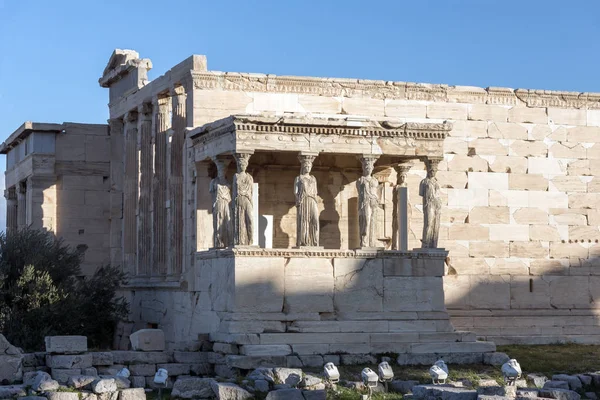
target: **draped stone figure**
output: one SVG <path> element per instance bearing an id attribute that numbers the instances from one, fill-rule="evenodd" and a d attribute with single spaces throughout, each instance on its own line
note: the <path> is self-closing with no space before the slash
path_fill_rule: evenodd
<path id="1" fill-rule="evenodd" d="M 361 157 L 363 176 L 357 180 L 359 217 L 360 247 L 376 247 L 377 218 L 379 207 L 378 187 L 379 183 L 376 178 L 372 177 L 376 157 Z"/>
<path id="2" fill-rule="evenodd" d="M 212 194 L 213 216 L 214 248 L 220 248 L 229 247 L 233 245 L 233 233 L 231 215 L 231 186 L 227 180 L 225 174 L 228 163 L 223 160 L 216 159 L 214 161 L 217 167 L 218 176 L 210 181 L 210 193 Z"/>
<path id="3" fill-rule="evenodd" d="M 442 207 L 439 190 L 439 185 L 435 176 L 439 160 L 426 160 L 427 176 L 420 182 L 419 191 L 419 195 L 423 197 L 423 205 L 424 221 L 422 241 L 422 248 L 437 248 L 439 233 L 441 210 Z"/>
<path id="4" fill-rule="evenodd" d="M 301 162 L 301 171 L 299 176 L 295 178 L 294 187 L 294 191 L 296 200 L 297 214 L 297 246 L 319 246 L 319 215 L 317 199 L 317 182 L 315 177 L 310 174 L 315 156 L 299 154 L 299 159 Z"/>
<path id="5" fill-rule="evenodd" d="M 235 156 L 238 172 L 234 175 L 233 182 L 234 212 L 234 241 L 235 245 L 248 246 L 253 244 L 253 203 L 252 199 L 253 195 L 253 177 L 246 171 L 250 154 L 246 153 L 236 153 Z"/>

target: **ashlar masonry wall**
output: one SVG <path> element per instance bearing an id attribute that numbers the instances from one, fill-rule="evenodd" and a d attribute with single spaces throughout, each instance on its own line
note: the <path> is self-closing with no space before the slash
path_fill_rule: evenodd
<path id="1" fill-rule="evenodd" d="M 444 278 L 446 302 L 456 329 L 474 331 L 480 336 L 498 343 L 511 342 L 543 343 L 568 340 L 586 343 L 600 340 L 596 300 L 600 293 L 600 213 L 600 181 L 594 175 L 600 165 L 600 96 L 588 94 L 416 84 L 396 82 L 341 80 L 209 72 L 194 75 L 193 120 L 196 126 L 236 113 L 298 113 L 341 114 L 418 122 L 451 121 L 454 127 L 444 144 L 445 156 L 437 176 L 442 187 L 443 207 L 440 246 L 450 250 L 447 265 L 448 275 Z M 411 212 L 409 248 L 419 247 L 423 220 L 418 184 L 425 175 L 424 165 L 418 163 L 410 170 L 408 182 Z"/>

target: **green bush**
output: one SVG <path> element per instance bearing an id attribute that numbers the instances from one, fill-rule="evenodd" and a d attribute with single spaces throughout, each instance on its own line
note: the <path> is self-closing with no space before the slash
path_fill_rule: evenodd
<path id="1" fill-rule="evenodd" d="M 120 285 L 124 284 L 126 277 L 118 268 L 109 266 L 99 268 L 93 276 L 86 278 L 78 277 L 81 273 L 80 266 L 83 254 L 77 250 L 71 249 L 49 232 L 32 230 L 23 230 L 8 235 L 0 232 L 0 330 L 12 344 L 28 350 L 44 350 L 44 337 L 50 335 L 87 335 L 89 347 L 110 347 L 116 323 L 128 315 L 128 305 L 123 297 L 117 298 L 115 294 Z"/>

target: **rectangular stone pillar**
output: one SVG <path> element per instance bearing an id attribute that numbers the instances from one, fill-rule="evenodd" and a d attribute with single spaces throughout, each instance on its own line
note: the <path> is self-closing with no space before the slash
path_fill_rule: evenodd
<path id="1" fill-rule="evenodd" d="M 171 143 L 170 176 L 170 195 L 171 233 L 170 237 L 171 247 L 171 263 L 170 273 L 176 275 L 181 273 L 183 261 L 183 186 L 184 151 L 186 119 L 186 95 L 183 87 L 180 86 L 173 89 L 171 93 L 172 97 L 172 119 L 173 135 Z"/>
<path id="2" fill-rule="evenodd" d="M 18 183 L 17 196 L 17 227 L 19 230 L 26 228 L 26 199 L 27 185 L 25 181 Z"/>
<path id="3" fill-rule="evenodd" d="M 408 246 L 409 212 L 409 195 L 408 188 L 406 184 L 406 175 L 412 165 L 405 164 L 401 164 L 393 168 L 395 168 L 397 175 L 397 184 L 394 190 L 394 222 L 393 249 L 397 250 L 408 251 Z"/>
<path id="4" fill-rule="evenodd" d="M 171 125 L 171 119 L 169 118 L 170 108 L 170 97 L 164 98 L 154 98 L 153 109 L 155 115 L 154 132 L 154 141 L 155 145 L 154 164 L 153 201 L 153 223 L 154 227 L 153 234 L 153 264 L 152 275 L 165 275 L 167 271 L 168 260 L 167 253 L 168 238 L 167 219 L 167 175 L 168 171 L 167 154 L 167 149 L 169 140 L 169 136 L 168 132 Z"/>
<path id="5" fill-rule="evenodd" d="M 198 251 L 208 250 L 214 246 L 214 242 L 213 238 L 214 232 L 212 210 L 212 197 L 209 190 L 211 181 L 211 177 L 209 172 L 210 166 L 210 162 L 196 162 L 196 178 L 195 182 L 196 192 L 196 247 Z"/>
<path id="6" fill-rule="evenodd" d="M 151 217 L 152 186 L 153 174 L 153 165 L 154 161 L 152 137 L 152 106 L 149 104 L 144 104 L 138 108 L 139 122 L 138 146 L 140 159 L 139 162 L 140 173 L 139 178 L 139 187 L 137 237 L 137 275 L 145 276 L 150 274 L 152 262 L 152 235 L 153 226 Z"/>
<path id="7" fill-rule="evenodd" d="M 124 165 L 124 134 L 123 129 L 124 127 L 122 118 L 109 119 L 110 151 L 110 185 L 110 255 L 111 265 L 116 266 L 123 266 L 123 189 Z"/>
<path id="8" fill-rule="evenodd" d="M 7 212 L 6 216 L 7 232 L 8 235 L 13 234 L 18 229 L 17 220 L 17 193 L 15 187 L 12 187 L 5 190 L 5 196 L 7 204 Z"/>
<path id="9" fill-rule="evenodd" d="M 253 204 L 253 241 L 252 245 L 259 246 L 259 188 L 259 184 L 255 182 L 253 185 L 253 200 L 252 198 Z"/>
<path id="10" fill-rule="evenodd" d="M 408 250 L 408 187 L 396 187 L 396 200 L 397 236 L 397 244 L 396 249 L 404 251 Z"/>
<path id="11" fill-rule="evenodd" d="M 138 131 L 137 122 L 138 116 L 136 110 L 126 114 L 125 135 L 125 167 L 123 211 L 123 225 L 124 271 L 129 273 L 131 277 L 135 275 L 137 271 L 136 264 L 137 229 L 137 215 L 138 179 L 139 178 L 137 140 Z"/>

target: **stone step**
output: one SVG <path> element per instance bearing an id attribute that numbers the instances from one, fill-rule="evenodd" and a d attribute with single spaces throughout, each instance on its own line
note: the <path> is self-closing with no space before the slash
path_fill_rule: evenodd
<path id="1" fill-rule="evenodd" d="M 419 386 L 414 386 L 412 390 L 414 399 L 419 400 L 477 400 L 478 394 L 476 390 L 473 390 L 442 385 L 417 385 Z"/>

